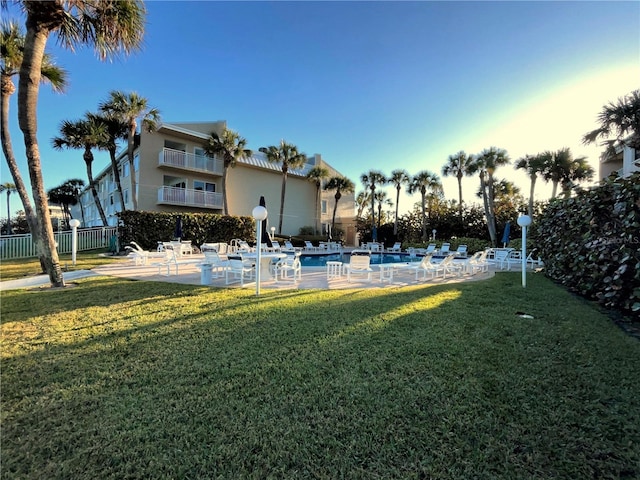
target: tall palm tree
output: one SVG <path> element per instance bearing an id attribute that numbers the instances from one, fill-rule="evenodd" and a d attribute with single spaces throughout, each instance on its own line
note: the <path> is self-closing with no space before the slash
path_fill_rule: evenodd
<path id="1" fill-rule="evenodd" d="M 23 205 L 26 220 L 33 238 L 39 238 L 37 218 L 16 160 L 13 151 L 9 128 L 9 115 L 10 97 L 16 90 L 12 77 L 18 75 L 23 56 L 25 39 L 24 34 L 16 22 L 4 22 L 0 28 L 0 76 L 2 101 L 1 110 L 1 140 L 3 152 L 10 172 L 15 183 L 16 190 Z M 67 72 L 55 64 L 49 54 L 44 53 L 42 57 L 40 83 L 48 83 L 55 92 L 62 92 L 67 85 Z M 39 254 L 44 272 L 46 267 L 43 256 Z"/>
<path id="2" fill-rule="evenodd" d="M 337 209 L 338 203 L 341 198 L 343 193 L 348 194 L 353 192 L 355 188 L 355 184 L 351 180 L 346 177 L 342 176 L 335 176 L 331 177 L 325 186 L 325 190 L 335 190 L 334 198 L 335 200 L 333 212 L 332 217 L 332 232 L 335 227 L 335 220 Z"/>
<path id="3" fill-rule="evenodd" d="M 366 173 L 361 175 L 360 179 L 364 186 L 370 190 L 371 209 L 372 221 L 372 231 L 376 232 L 375 231 L 376 226 L 375 215 L 375 194 L 376 186 L 380 185 L 381 186 L 388 182 L 385 176 L 382 172 L 375 170 L 371 170 Z M 374 241 L 376 240 L 374 237 Z"/>
<path id="4" fill-rule="evenodd" d="M 10 198 L 11 193 L 13 193 L 17 191 L 15 184 L 8 182 L 6 182 L 0 185 L 0 192 L 6 192 L 7 196 L 7 235 L 12 235 L 11 219 Z"/>
<path id="5" fill-rule="evenodd" d="M 463 151 L 459 151 L 458 153 L 449 156 L 447 162 L 442 169 L 442 174 L 444 177 L 453 176 L 457 177 L 458 187 L 459 202 L 458 206 L 460 219 L 462 220 L 463 214 L 462 177 L 471 175 L 471 166 L 474 160 L 473 155 L 468 155 Z"/>
<path id="6" fill-rule="evenodd" d="M 375 199 L 378 204 L 378 209 L 377 228 L 379 229 L 381 225 L 381 220 L 382 210 L 383 204 L 391 207 L 392 203 L 387 197 L 387 192 L 380 190 L 375 193 Z"/>
<path id="7" fill-rule="evenodd" d="M 413 176 L 407 190 L 408 194 L 413 194 L 416 192 L 420 192 L 421 196 L 422 230 L 422 241 L 426 242 L 428 239 L 426 224 L 426 202 L 427 192 L 442 192 L 442 185 L 438 175 L 424 169 Z"/>
<path id="8" fill-rule="evenodd" d="M 222 189 L 223 199 L 223 211 L 224 215 L 229 215 L 229 211 L 227 197 L 227 181 L 228 169 L 234 167 L 239 160 L 250 157 L 253 153 L 251 150 L 246 148 L 247 141 L 236 132 L 227 128 L 225 128 L 220 137 L 215 131 L 211 133 L 209 138 L 204 146 L 204 151 L 205 155 L 211 158 L 218 156 L 222 157 L 223 163 Z"/>
<path id="9" fill-rule="evenodd" d="M 586 157 L 580 157 L 573 160 L 570 164 L 565 176 L 562 178 L 560 183 L 564 198 L 569 198 L 571 194 L 571 190 L 575 187 L 577 183 L 592 180 L 595 174 L 594 170 L 588 163 Z"/>
<path id="10" fill-rule="evenodd" d="M 70 179 L 63 183 L 61 187 L 65 189 L 71 195 L 75 198 L 74 202 L 69 204 L 72 205 L 79 204 L 81 212 L 82 223 L 83 227 L 86 223 L 85 220 L 85 216 L 83 204 L 81 201 L 80 197 L 85 184 L 84 180 L 77 178 L 73 178 L 75 179 Z"/>
<path id="11" fill-rule="evenodd" d="M 280 164 L 282 173 L 282 181 L 278 230 L 279 234 L 282 234 L 282 229 L 284 209 L 285 196 L 288 171 L 301 168 L 306 162 L 306 154 L 300 153 L 295 145 L 288 143 L 282 139 L 278 146 L 261 147 L 259 150 L 265 154 L 268 161 L 272 163 Z"/>
<path id="12" fill-rule="evenodd" d="M 574 181 L 590 180 L 593 175 L 593 170 L 589 171 L 586 161 L 586 157 L 573 158 L 570 148 L 566 147 L 554 152 L 545 151 L 542 155 L 544 163 L 542 174 L 544 179 L 552 182 L 552 193 L 551 198 L 556 198 L 559 184 L 564 188 L 572 188 L 568 185 Z"/>
<path id="13" fill-rule="evenodd" d="M 517 160 L 514 166 L 517 169 L 521 169 L 526 171 L 530 178 L 530 189 L 528 205 L 528 214 L 531 219 L 533 216 L 534 192 L 538 174 L 543 173 L 545 162 L 545 156 L 541 153 L 536 155 L 526 155 Z"/>
<path id="14" fill-rule="evenodd" d="M 35 208 L 39 229 L 34 239 L 37 251 L 42 253 L 51 285 L 55 287 L 65 286 L 55 243 L 44 185 L 37 136 L 37 105 L 45 46 L 51 33 L 57 33 L 61 44 L 70 49 L 80 45 L 93 46 L 99 57 L 105 59 L 121 52 L 126 54 L 139 47 L 144 33 L 145 9 L 141 0 L 134 0 L 118 2 L 100 2 L 96 1 L 70 2 L 59 0 L 45 2 L 21 0 L 26 19 L 26 34 L 22 61 L 19 73 L 18 98 L 18 112 L 19 126 L 23 134 Z"/>
<path id="15" fill-rule="evenodd" d="M 60 136 L 52 138 L 52 145 L 54 149 L 61 150 L 65 148 L 72 149 L 83 149 L 83 160 L 85 161 L 89 186 L 97 209 L 104 227 L 108 225 L 107 219 L 102 206 L 96 189 L 92 171 L 92 166 L 94 158 L 92 149 L 96 148 L 106 150 L 108 146 L 109 137 L 105 125 L 99 121 L 95 117 L 77 121 L 63 121 L 60 127 Z"/>
<path id="16" fill-rule="evenodd" d="M 402 169 L 396 169 L 391 172 L 391 176 L 389 177 L 388 182 L 393 185 L 396 190 L 395 214 L 394 225 L 394 236 L 397 236 L 398 228 L 398 216 L 400 193 L 403 186 L 407 186 L 411 179 L 409 175 L 406 170 Z"/>
<path id="17" fill-rule="evenodd" d="M 616 103 L 611 102 L 603 107 L 597 118 L 600 125 L 598 128 L 584 135 L 583 140 L 583 144 L 588 144 L 593 143 L 600 139 L 608 139 L 603 143 L 608 146 L 608 153 L 614 153 L 616 144 L 627 144 L 632 147 L 636 148 L 640 148 L 640 89 L 633 91 L 624 97 L 619 98 Z"/>
<path id="18" fill-rule="evenodd" d="M 128 125 L 119 118 L 113 115 L 103 114 L 97 114 L 89 112 L 85 114 L 88 119 L 95 122 L 104 124 L 108 136 L 107 145 L 107 149 L 109 153 L 113 175 L 119 197 L 122 212 L 126 211 L 126 206 L 122 186 L 119 166 L 116 157 L 118 140 L 127 138 L 128 130 Z"/>
<path id="19" fill-rule="evenodd" d="M 152 132 L 156 130 L 160 121 L 160 113 L 158 109 L 149 107 L 147 99 L 139 95 L 135 92 L 127 93 L 120 91 L 111 91 L 109 95 L 109 99 L 99 105 L 99 110 L 108 115 L 116 118 L 128 125 L 127 140 L 127 156 L 129 164 L 132 206 L 134 210 L 138 210 L 137 187 L 134 152 L 136 145 L 136 135 L 138 128 L 138 119 L 141 120 L 142 128 L 148 132 Z"/>
<path id="20" fill-rule="evenodd" d="M 315 230 L 316 236 L 319 232 L 320 212 L 320 194 L 322 185 L 322 181 L 328 178 L 329 174 L 329 170 L 324 167 L 319 166 L 315 166 L 307 173 L 306 177 L 309 181 L 315 184 L 316 188 L 316 201 Z"/>
<path id="21" fill-rule="evenodd" d="M 510 160 L 506 150 L 492 147 L 485 150 L 476 156 L 470 168 L 471 173 L 478 173 L 487 223 L 487 227 L 489 232 L 492 244 L 497 246 L 497 238 L 495 218 L 495 207 L 494 202 L 495 198 L 494 187 L 494 175 L 496 168 L 509 164 Z"/>

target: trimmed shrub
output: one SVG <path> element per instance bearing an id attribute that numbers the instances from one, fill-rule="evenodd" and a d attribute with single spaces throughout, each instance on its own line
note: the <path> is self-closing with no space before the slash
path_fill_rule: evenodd
<path id="1" fill-rule="evenodd" d="M 536 218 L 535 243 L 545 264 L 545 272 L 548 277 L 587 298 L 596 300 L 607 308 L 618 309 L 631 314 L 636 318 L 640 318 L 640 172 L 625 179 L 608 179 L 600 186 L 591 190 L 582 191 L 574 198 L 552 201 L 540 217 Z"/>

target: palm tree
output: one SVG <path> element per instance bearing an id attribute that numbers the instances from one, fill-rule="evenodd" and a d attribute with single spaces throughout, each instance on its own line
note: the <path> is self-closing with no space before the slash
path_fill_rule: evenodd
<path id="1" fill-rule="evenodd" d="M 6 192 L 7 196 L 7 235 L 12 235 L 11 219 L 10 198 L 11 193 L 13 193 L 17 191 L 15 184 L 6 182 L 0 185 L 0 192 Z"/>
<path id="2" fill-rule="evenodd" d="M 471 173 L 478 173 L 480 180 L 480 184 L 489 234 L 493 245 L 497 245 L 497 238 L 495 218 L 495 207 L 494 202 L 495 198 L 494 187 L 494 173 L 497 168 L 508 164 L 510 160 L 506 151 L 502 149 L 492 147 L 485 150 L 476 156 L 470 168 Z"/>
<path id="3" fill-rule="evenodd" d="M 103 114 L 97 114 L 89 112 L 85 114 L 87 118 L 95 122 L 104 124 L 108 136 L 107 145 L 107 149 L 109 152 L 113 175 L 119 197 L 122 212 L 126 211 L 126 204 L 125 204 L 118 162 L 116 158 L 118 140 L 127 138 L 128 130 L 128 125 L 116 116 Z"/>
<path id="4" fill-rule="evenodd" d="M 444 165 L 442 169 L 442 174 L 445 178 L 451 175 L 456 177 L 458 184 L 459 204 L 458 206 L 460 219 L 462 220 L 463 214 L 462 177 L 471 175 L 471 166 L 474 160 L 473 155 L 468 155 L 463 151 L 461 151 L 456 154 L 448 156 L 448 163 Z"/>
<path id="5" fill-rule="evenodd" d="M 0 29 L 0 76 L 2 100 L 1 113 L 1 140 L 3 152 L 10 172 L 15 183 L 15 188 L 23 205 L 26 220 L 33 238 L 38 238 L 38 224 L 37 219 L 14 155 L 9 129 L 9 115 L 10 97 L 16 90 L 12 77 L 18 75 L 23 56 L 25 38 L 23 33 L 16 22 L 12 21 L 7 23 L 3 23 Z M 65 70 L 55 64 L 50 55 L 44 53 L 42 57 L 40 82 L 49 83 L 55 92 L 62 92 L 66 86 L 67 80 L 67 74 Z M 45 271 L 44 257 L 39 254 L 43 271 Z"/>
<path id="6" fill-rule="evenodd" d="M 409 175 L 406 170 L 400 169 L 396 169 L 391 172 L 391 177 L 389 177 L 388 182 L 393 185 L 396 190 L 395 214 L 394 225 L 394 236 L 397 236 L 398 226 L 398 214 L 400 194 L 402 187 L 408 185 L 411 179 Z"/>
<path id="7" fill-rule="evenodd" d="M 64 287 L 64 282 L 55 243 L 44 185 L 37 136 L 37 104 L 43 64 L 43 56 L 47 41 L 51 33 L 56 32 L 61 44 L 70 49 L 80 45 L 91 45 L 102 60 L 122 52 L 126 54 L 139 47 L 144 33 L 145 9 L 141 0 L 134 0 L 119 2 L 64 2 L 60 0 L 43 2 L 20 0 L 27 19 L 25 23 L 27 28 L 23 53 L 19 74 L 18 99 L 18 112 L 19 126 L 23 134 L 27 160 L 39 229 L 34 239 L 37 251 L 42 254 L 51 285 L 55 287 Z"/>
<path id="8" fill-rule="evenodd" d="M 571 162 L 565 176 L 562 179 L 560 183 L 564 198 L 569 198 L 571 194 L 571 190 L 576 186 L 576 184 L 584 181 L 588 181 L 592 180 L 595 173 L 594 169 L 589 165 L 585 157 L 579 157 Z"/>
<path id="9" fill-rule="evenodd" d="M 251 150 L 245 148 L 247 141 L 236 132 L 232 130 L 225 128 L 220 137 L 216 132 L 212 132 L 204 147 L 205 155 L 211 158 L 218 156 L 222 157 L 223 163 L 222 190 L 223 190 L 223 211 L 224 215 L 229 215 L 227 196 L 227 179 L 228 169 L 234 167 L 239 160 L 250 157 L 253 153 Z"/>
<path id="10" fill-rule="evenodd" d="M 387 197 L 387 192 L 379 190 L 375 194 L 375 199 L 378 203 L 378 211 L 377 228 L 379 229 L 381 225 L 381 220 L 382 210 L 383 204 L 391 207 L 392 203 Z"/>
<path id="11" fill-rule="evenodd" d="M 354 183 L 346 177 L 342 176 L 335 176 L 331 177 L 325 186 L 325 190 L 335 190 L 334 198 L 335 200 L 333 212 L 332 217 L 332 221 L 331 225 L 333 231 L 335 227 L 335 220 L 337 209 L 338 203 L 344 192 L 346 194 L 354 192 L 355 187 Z"/>
<path id="12" fill-rule="evenodd" d="M 267 161 L 281 165 L 282 177 L 281 198 L 278 231 L 281 236 L 282 230 L 284 207 L 286 187 L 288 172 L 291 169 L 300 169 L 306 162 L 306 154 L 300 153 L 295 145 L 288 143 L 282 139 L 279 146 L 262 147 L 258 150 L 266 154 Z"/>
<path id="13" fill-rule="evenodd" d="M 564 191 L 566 196 L 566 188 L 571 188 L 569 184 L 574 181 L 590 180 L 593 175 L 593 169 L 587 168 L 586 157 L 573 158 L 570 148 L 566 147 L 554 152 L 543 152 L 542 157 L 544 164 L 542 173 L 544 180 L 552 182 L 552 194 L 551 199 L 557 196 L 558 185 L 562 185 Z"/>
<path id="14" fill-rule="evenodd" d="M 364 209 L 370 200 L 370 193 L 365 190 L 359 192 L 356 197 L 355 202 L 357 206 L 357 213 L 356 218 L 362 218 L 363 213 Z"/>
<path id="15" fill-rule="evenodd" d="M 85 216 L 83 204 L 80 198 L 83 189 L 86 183 L 81 179 L 76 178 L 65 181 L 61 187 L 70 193 L 75 198 L 74 202 L 69 204 L 72 205 L 79 204 L 81 212 L 82 226 L 86 224 L 85 220 Z"/>
<path id="16" fill-rule="evenodd" d="M 438 176 L 430 171 L 425 170 L 419 172 L 413 176 L 407 190 L 408 194 L 413 194 L 419 191 L 421 194 L 422 240 L 424 243 L 428 240 L 426 224 L 426 202 L 427 192 L 437 193 L 442 191 L 442 185 Z"/>
<path id="17" fill-rule="evenodd" d="M 138 209 L 137 192 L 137 184 L 134 152 L 136 145 L 136 134 L 138 127 L 138 119 L 141 119 L 142 127 L 146 132 L 152 132 L 156 130 L 160 121 L 160 114 L 159 109 L 148 107 L 148 100 L 134 92 L 127 94 L 121 91 L 111 91 L 109 99 L 99 105 L 99 110 L 108 115 L 116 118 L 128 125 L 127 140 L 127 156 L 129 164 L 131 192 L 131 197 L 134 211 Z"/>
<path id="18" fill-rule="evenodd" d="M 360 179 L 364 186 L 370 190 L 371 209 L 372 221 L 372 230 L 375 234 L 376 225 L 375 216 L 375 194 L 376 186 L 379 185 L 381 186 L 388 182 L 385 176 L 382 172 L 375 170 L 370 170 L 368 173 L 362 174 Z M 374 235 L 374 242 L 376 239 Z"/>
<path id="19" fill-rule="evenodd" d="M 315 232 L 317 236 L 319 230 L 320 212 L 320 193 L 323 180 L 327 179 L 329 175 L 329 171 L 325 168 L 320 166 L 315 166 L 307 173 L 306 177 L 309 181 L 314 183 L 316 187 L 316 211 Z"/>
<path id="20" fill-rule="evenodd" d="M 583 140 L 584 144 L 594 143 L 599 139 L 609 139 L 603 143 L 608 146 L 608 153 L 614 153 L 616 144 L 628 145 L 635 148 L 640 147 L 640 89 L 633 91 L 627 96 L 619 98 L 616 103 L 612 102 L 604 106 L 602 110 L 597 117 L 600 127 L 584 135 Z"/>
<path id="21" fill-rule="evenodd" d="M 527 155 L 517 160 L 514 166 L 517 169 L 521 169 L 526 171 L 530 178 L 530 191 L 528 205 L 528 214 L 530 218 L 533 218 L 533 210 L 535 186 L 538 174 L 544 171 L 545 157 L 541 153 L 536 155 Z"/>
<path id="22" fill-rule="evenodd" d="M 109 137 L 105 125 L 94 118 L 89 117 L 83 120 L 75 121 L 63 121 L 60 127 L 60 137 L 54 137 L 52 140 L 52 145 L 54 149 L 61 150 L 65 148 L 72 149 L 84 149 L 83 158 L 86 165 L 89 186 L 97 209 L 104 226 L 108 225 L 107 219 L 103 209 L 96 189 L 92 171 L 92 165 L 94 157 L 91 149 L 96 148 L 106 150 L 108 146 Z"/>

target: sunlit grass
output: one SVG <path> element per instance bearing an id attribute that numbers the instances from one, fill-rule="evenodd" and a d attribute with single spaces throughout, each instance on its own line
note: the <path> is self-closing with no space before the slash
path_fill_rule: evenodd
<path id="1" fill-rule="evenodd" d="M 519 274 L 500 274 L 490 281 L 393 289 L 266 291 L 258 299 L 250 289 L 214 289 L 199 286 L 90 277 L 67 289 L 8 291 L 2 293 L 2 478 L 436 478 L 638 478 L 640 466 L 640 346 L 596 310 L 536 274 L 530 276 L 528 289 L 521 288 Z M 522 320 L 514 312 L 525 311 L 535 318 Z"/>

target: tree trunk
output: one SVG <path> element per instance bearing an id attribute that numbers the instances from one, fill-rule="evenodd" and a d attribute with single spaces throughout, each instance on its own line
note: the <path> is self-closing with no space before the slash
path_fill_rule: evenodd
<path id="1" fill-rule="evenodd" d="M 280 207 L 279 222 L 278 231 L 281 236 L 282 234 L 283 217 L 284 207 L 285 196 L 286 188 L 287 176 L 287 172 L 283 169 L 283 175 L 281 191 L 281 202 Z"/>
<path id="2" fill-rule="evenodd" d="M 229 162 L 225 159 L 224 162 L 224 166 L 222 179 L 223 201 L 223 211 L 224 215 L 228 216 L 229 214 L 228 204 L 227 197 L 227 175 L 229 166 Z"/>
<path id="3" fill-rule="evenodd" d="M 483 202 L 485 213 L 485 218 L 492 245 L 492 246 L 497 247 L 497 239 L 494 227 L 492 230 L 491 226 L 490 209 L 488 199 L 487 186 L 484 178 L 484 174 L 480 174 L 481 192 L 482 192 Z"/>
<path id="4" fill-rule="evenodd" d="M 534 193 L 537 176 L 532 174 L 531 178 L 530 191 L 530 195 L 528 205 L 528 214 L 531 219 L 533 219 L 533 213 Z"/>
<path id="5" fill-rule="evenodd" d="M 335 202 L 333 211 L 331 227 L 332 231 L 332 233 L 335 228 L 335 220 L 337 209 L 338 201 L 339 201 L 341 197 L 341 193 L 339 191 L 335 194 L 334 199 L 335 197 Z"/>
<path id="6" fill-rule="evenodd" d="M 104 227 L 108 226 L 108 222 L 97 192 L 92 174 L 92 169 L 93 155 L 90 150 L 87 149 L 83 157 L 86 164 L 87 174 L 89 185 L 94 201 Z"/>
<path id="7" fill-rule="evenodd" d="M 315 234 L 318 235 L 321 212 L 320 207 L 320 182 L 317 182 L 316 185 L 317 188 L 316 193 L 316 213 L 315 230 Z"/>
<path id="8" fill-rule="evenodd" d="M 559 181 L 558 180 L 554 180 L 553 182 L 552 180 L 552 192 L 551 199 L 556 198 L 557 193 L 557 189 Z"/>
<path id="9" fill-rule="evenodd" d="M 119 194 L 121 205 L 121 211 L 124 212 L 126 211 L 126 207 L 123 194 L 120 174 L 116 157 L 116 149 L 115 145 L 111 145 L 108 150 L 109 150 L 110 158 L 115 181 L 117 190 Z"/>
<path id="10" fill-rule="evenodd" d="M 426 190 L 421 191 L 422 204 L 421 202 L 422 212 L 422 241 L 425 242 L 429 239 L 427 238 L 426 219 Z"/>
<path id="11" fill-rule="evenodd" d="M 27 15 L 27 29 L 23 54 L 23 61 L 20 69 L 18 95 L 18 116 L 20 129 L 23 133 L 26 154 L 35 207 L 38 230 L 33 236 L 37 251 L 42 255 L 46 270 L 49 276 L 50 282 L 53 287 L 64 287 L 64 281 L 55 244 L 55 241 L 44 184 L 42 177 L 41 163 L 37 137 L 37 107 L 42 61 L 49 31 L 44 28 L 38 28 L 36 21 L 32 18 L 33 12 L 29 11 Z M 50 8 L 59 8 L 59 3 L 55 2 Z"/>
<path id="12" fill-rule="evenodd" d="M 398 225 L 398 216 L 399 204 L 400 190 L 401 190 L 400 186 L 397 187 L 396 206 L 395 211 L 394 232 L 394 237 L 398 236 L 397 235 Z"/>
<path id="13" fill-rule="evenodd" d="M 461 222 L 462 222 L 463 217 L 462 192 L 462 176 L 461 172 L 460 172 L 457 177 L 458 182 L 459 198 L 459 214 Z"/>
<path id="14" fill-rule="evenodd" d="M 376 228 L 375 217 L 375 186 L 371 186 L 371 200 L 372 204 L 371 208 L 372 222 L 372 230 Z"/>
<path id="15" fill-rule="evenodd" d="M 127 155 L 130 168 L 130 174 L 131 196 L 133 208 L 134 212 L 138 210 L 137 188 L 137 184 L 135 168 L 134 153 L 135 134 L 137 129 L 137 125 L 135 119 L 129 124 L 128 142 L 128 146 Z"/>

